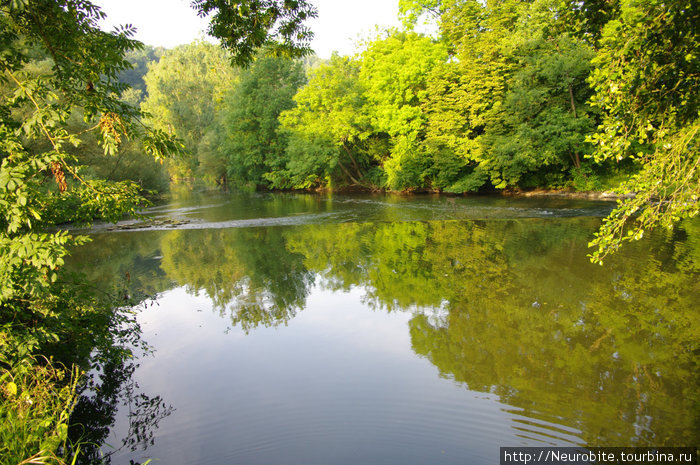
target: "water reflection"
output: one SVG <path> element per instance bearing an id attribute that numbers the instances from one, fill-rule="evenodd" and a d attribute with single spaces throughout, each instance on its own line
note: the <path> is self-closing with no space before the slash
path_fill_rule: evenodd
<path id="1" fill-rule="evenodd" d="M 78 399 L 71 416 L 68 434 L 70 447 L 75 447 L 75 464 L 110 464 L 112 455 L 121 450 L 145 449 L 154 444 L 154 438 L 160 421 L 173 413 L 173 407 L 167 404 L 160 395 L 153 395 L 142 390 L 133 377 L 139 368 L 138 359 L 153 355 L 153 351 L 141 337 L 141 328 L 130 305 L 135 305 L 134 309 L 145 309 L 149 304 L 144 295 L 130 296 L 127 286 L 117 285 L 109 291 L 118 298 L 109 297 L 111 303 L 121 300 L 127 306 L 102 314 L 104 324 L 99 324 L 97 319 L 90 320 L 90 325 L 78 340 L 73 340 L 71 345 L 87 349 L 84 359 L 87 371 L 78 387 Z M 114 427 L 121 418 L 129 430 L 119 435 L 114 434 Z M 144 300 L 141 304 L 136 305 L 139 300 Z"/>
<path id="2" fill-rule="evenodd" d="M 98 258 L 105 268 L 96 272 L 103 276 L 131 271 L 156 294 L 180 285 L 194 298 L 208 297 L 216 313 L 247 333 L 291 322 L 302 315 L 319 292 L 339 296 L 358 295 L 359 306 L 405 315 L 412 351 L 432 364 L 439 374 L 466 389 L 492 396 L 510 407 L 504 411 L 521 444 L 655 445 L 693 445 L 700 431 L 700 402 L 697 357 L 699 349 L 700 245 L 698 223 L 686 223 L 672 232 L 661 232 L 628 248 L 601 267 L 588 263 L 586 244 L 599 222 L 593 218 L 511 220 L 463 220 L 317 224 L 270 228 L 209 229 L 99 234 L 92 245 L 77 252 L 76 262 L 118 249 L 117 258 Z"/>
<path id="3" fill-rule="evenodd" d="M 99 370 L 95 369 L 87 375 L 87 383 L 79 392 L 80 396 L 71 417 L 70 439 L 81 444 L 76 464 L 111 464 L 113 455 L 123 450 L 133 451 L 144 450 L 153 445 L 160 421 L 167 417 L 173 412 L 174 408 L 165 402 L 160 395 L 151 395 L 144 393 L 133 379 L 134 374 L 139 364 L 113 360 L 99 365 Z M 118 434 L 114 431 L 118 418 L 120 409 L 122 413 L 126 412 L 123 419 L 126 426 L 126 431 Z"/>
<path id="4" fill-rule="evenodd" d="M 203 290 L 212 300 L 216 309 L 223 315 L 228 313 L 233 325 L 239 325 L 247 331 L 261 324 L 267 326 L 285 323 L 303 307 L 315 274 L 303 265 L 303 255 L 288 251 L 280 228 L 252 228 L 228 230 L 175 231 L 164 236 L 160 246 L 163 254 L 161 269 L 179 285 L 187 287 L 193 294 Z"/>

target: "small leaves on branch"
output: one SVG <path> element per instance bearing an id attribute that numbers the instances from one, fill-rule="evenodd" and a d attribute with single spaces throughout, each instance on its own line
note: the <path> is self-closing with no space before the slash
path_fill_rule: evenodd
<path id="1" fill-rule="evenodd" d="M 222 46 L 231 52 L 233 63 L 240 66 L 247 66 L 253 61 L 258 50 L 264 48 L 274 56 L 293 58 L 309 55 L 314 53 L 309 44 L 314 35 L 304 22 L 317 16 L 317 10 L 311 3 L 304 0 L 193 0 L 192 5 L 200 17 L 210 17 L 209 34 L 221 40 Z"/>
<path id="2" fill-rule="evenodd" d="M 126 52 L 143 46 L 130 38 L 134 29 L 126 26 L 112 33 L 101 31 L 96 23 L 105 16 L 98 7 L 86 0 L 20 0 L 0 3 L 0 44 L 5 52 L 0 59 L 2 95 L 0 101 L 0 251 L 5 259 L 0 269 L 0 304 L 16 298 L 34 298 L 55 276 L 47 273 L 60 267 L 68 245 L 81 240 L 64 233 L 44 234 L 39 229 L 68 222 L 89 223 L 97 218 L 115 222 L 124 215 L 136 213 L 144 201 L 136 183 L 93 180 L 82 173 L 72 150 L 94 131 L 106 154 L 115 155 L 125 139 L 142 139 L 147 150 L 160 159 L 180 150 L 182 145 L 174 139 L 145 127 L 141 121 L 144 115 L 139 109 L 120 100 L 119 95 L 127 87 L 117 81 L 117 73 L 131 66 L 125 58 Z M 39 74 L 32 66 L 38 56 L 48 64 Z M 84 124 L 77 128 L 73 122 L 80 120 L 75 116 L 82 117 Z M 54 180 L 54 188 L 47 181 Z"/>

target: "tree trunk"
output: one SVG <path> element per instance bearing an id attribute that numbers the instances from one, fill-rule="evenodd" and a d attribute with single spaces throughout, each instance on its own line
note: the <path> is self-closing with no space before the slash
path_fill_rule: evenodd
<path id="1" fill-rule="evenodd" d="M 346 168 L 338 158 L 338 164 L 347 177 L 355 184 L 358 185 L 360 184 L 352 175 Z"/>
<path id="2" fill-rule="evenodd" d="M 342 145 L 343 147 L 350 159 L 356 171 L 356 173 L 360 178 L 364 177 L 356 161 L 351 152 L 344 141 L 343 140 Z"/>
<path id="3" fill-rule="evenodd" d="M 573 86 L 569 84 L 568 91 L 569 89 L 570 102 L 572 111 L 575 119 L 577 118 L 577 114 L 576 110 L 574 97 L 573 90 Z"/>
<path id="4" fill-rule="evenodd" d="M 576 169 L 581 167 L 580 161 L 580 158 L 577 152 L 575 152 L 569 154 Z"/>
<path id="5" fill-rule="evenodd" d="M 577 119 L 577 115 L 574 97 L 573 90 L 573 86 L 570 84 L 568 88 L 570 99 L 571 109 L 573 113 L 575 119 Z M 577 169 L 581 167 L 580 160 L 578 153 L 574 152 L 573 154 L 569 154 L 574 164 Z"/>

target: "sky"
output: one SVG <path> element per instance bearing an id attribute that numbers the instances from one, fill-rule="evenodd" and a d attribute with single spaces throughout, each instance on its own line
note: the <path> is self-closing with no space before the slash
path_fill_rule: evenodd
<path id="1" fill-rule="evenodd" d="M 110 30 L 118 25 L 131 24 L 137 28 L 136 39 L 148 45 L 170 48 L 204 38 L 207 25 L 207 20 L 197 17 L 196 13 L 190 6 L 191 0 L 93 0 L 107 15 L 107 21 L 102 24 L 103 29 Z M 333 51 L 337 51 L 342 55 L 352 55 L 356 50 L 355 44 L 360 38 L 370 36 L 376 24 L 381 27 L 399 27 L 398 12 L 398 0 L 311 0 L 318 8 L 319 17 L 308 23 L 315 35 L 312 46 L 320 58 L 329 58 Z"/>

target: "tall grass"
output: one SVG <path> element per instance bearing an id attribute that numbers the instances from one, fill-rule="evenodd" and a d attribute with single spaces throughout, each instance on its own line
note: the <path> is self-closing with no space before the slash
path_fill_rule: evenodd
<path id="1" fill-rule="evenodd" d="M 70 459 L 67 445 L 68 435 L 68 420 L 76 401 L 76 388 L 80 374 L 76 368 L 69 370 L 62 365 L 45 358 L 27 356 L 19 362 L 12 364 L 0 363 L 0 465 L 50 464 L 55 465 L 66 465 Z"/>

